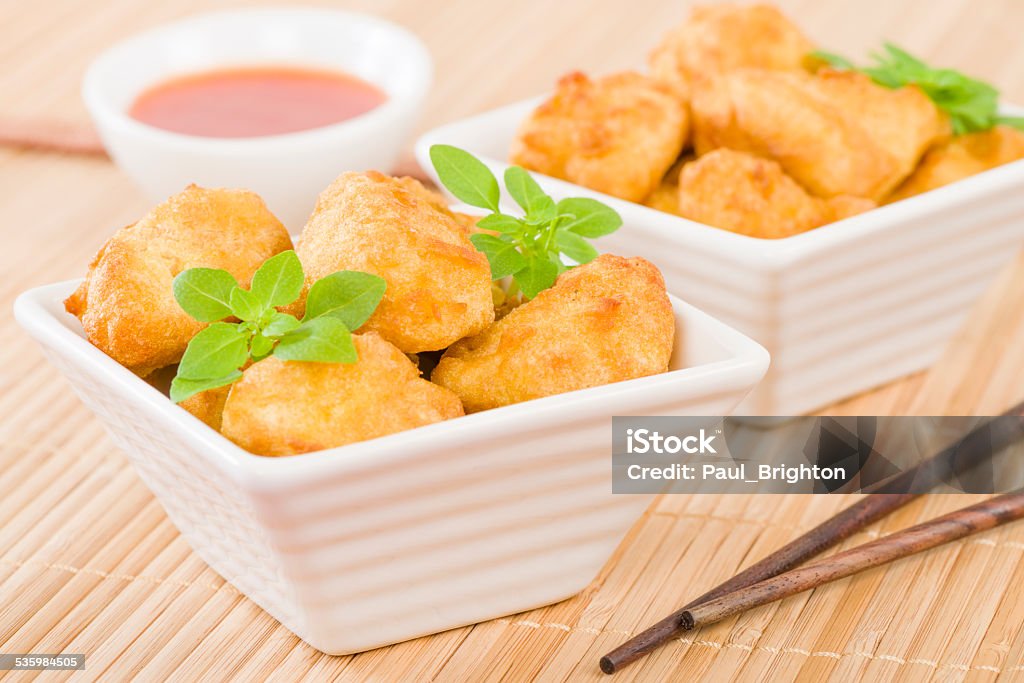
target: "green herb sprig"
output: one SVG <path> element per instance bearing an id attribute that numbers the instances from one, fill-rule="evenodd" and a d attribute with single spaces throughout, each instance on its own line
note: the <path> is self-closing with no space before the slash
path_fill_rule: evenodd
<path id="1" fill-rule="evenodd" d="M 486 165 L 464 150 L 448 145 L 432 145 L 429 155 L 441 182 L 460 202 L 492 212 L 478 221 L 478 227 L 498 234 L 478 233 L 469 238 L 476 248 L 486 255 L 490 264 L 492 279 L 496 280 L 511 276 L 515 287 L 529 300 L 553 285 L 558 275 L 570 267 L 564 264 L 563 255 L 578 264 L 585 264 L 596 258 L 598 252 L 587 240 L 613 233 L 623 222 L 616 211 L 596 200 L 587 198 L 568 198 L 557 202 L 545 193 L 527 171 L 517 165 L 507 168 L 504 175 L 505 186 L 512 199 L 522 208 L 524 215 L 515 217 L 500 210 L 501 191 L 497 180 Z"/>
<path id="2" fill-rule="evenodd" d="M 877 84 L 894 89 L 911 84 L 916 85 L 942 110 L 948 114 L 955 135 L 988 130 L 999 124 L 1005 124 L 1024 130 L 1024 118 L 1001 116 L 999 112 L 999 91 L 988 83 L 973 78 L 953 69 L 931 67 L 921 60 L 891 43 L 886 43 L 882 51 L 870 54 L 874 64 L 869 66 L 857 67 L 848 59 L 828 52 L 816 51 L 811 55 L 837 69 L 858 71 L 866 74 Z"/>
<path id="3" fill-rule="evenodd" d="M 225 269 L 194 268 L 183 271 L 173 280 L 173 295 L 183 310 L 198 321 L 211 323 L 189 342 L 171 385 L 170 398 L 177 403 L 203 391 L 228 385 L 242 377 L 242 366 L 272 355 L 283 360 L 337 363 L 353 363 L 358 359 L 351 336 L 375 311 L 386 289 L 386 282 L 378 276 L 356 271 L 339 271 L 316 281 L 308 290 L 305 314 L 301 320 L 276 309 L 292 303 L 300 296 L 304 281 L 303 269 L 295 252 L 290 250 L 276 255 L 263 263 L 253 276 L 250 289 L 243 289 Z M 241 322 L 226 322 L 226 318 L 236 318 Z"/>

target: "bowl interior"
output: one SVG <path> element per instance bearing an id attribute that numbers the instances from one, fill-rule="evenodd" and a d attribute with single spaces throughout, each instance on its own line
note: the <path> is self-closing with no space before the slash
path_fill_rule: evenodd
<path id="1" fill-rule="evenodd" d="M 117 111 L 125 112 L 141 91 L 167 78 L 208 69 L 259 65 L 300 66 L 343 71 L 375 84 L 387 93 L 390 100 L 420 94 L 430 81 L 430 56 L 418 38 L 407 30 L 383 20 L 356 13 L 332 10 L 298 9 L 268 9 L 220 12 L 188 18 L 132 37 L 110 48 L 94 62 L 86 77 L 86 97 L 104 102 Z"/>

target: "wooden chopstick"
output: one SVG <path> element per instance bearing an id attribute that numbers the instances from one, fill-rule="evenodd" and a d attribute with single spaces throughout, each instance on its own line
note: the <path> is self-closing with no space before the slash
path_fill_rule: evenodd
<path id="1" fill-rule="evenodd" d="M 788 597 L 793 595 L 880 565 L 905 557 L 1014 521 L 1024 518 L 1024 490 L 1002 495 L 947 514 L 781 574 L 756 584 L 700 604 L 682 613 L 683 631 L 702 627 L 743 611 Z"/>
<path id="2" fill-rule="evenodd" d="M 961 474 L 992 457 L 995 453 L 1024 437 L 1024 419 L 1008 420 L 999 418 L 1024 416 L 1024 401 L 996 418 L 978 425 L 966 435 L 919 465 L 865 490 L 873 495 L 863 498 L 733 577 L 715 587 L 602 657 L 599 664 L 602 671 L 609 674 L 640 658 L 689 628 L 685 616 L 699 606 L 784 573 L 843 541 L 857 532 L 907 504 L 954 473 Z M 950 465 L 954 460 L 965 464 L 956 472 Z M 879 491 L 901 491 L 904 493 L 879 493 Z"/>
<path id="3" fill-rule="evenodd" d="M 106 152 L 98 135 L 92 127 L 87 124 L 78 124 L 65 121 L 34 119 L 18 119 L 6 117 L 0 119 L 0 145 L 32 149 L 93 156 L 106 156 Z"/>

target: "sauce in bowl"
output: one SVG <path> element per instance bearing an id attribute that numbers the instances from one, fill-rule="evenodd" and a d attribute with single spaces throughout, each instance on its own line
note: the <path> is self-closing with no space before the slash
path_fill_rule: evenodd
<path id="1" fill-rule="evenodd" d="M 287 67 L 244 67 L 210 71 L 173 78 L 148 89 L 139 95 L 130 108 L 129 115 L 140 122 L 169 131 L 201 137 L 228 138 L 262 137 L 308 130 L 343 122 L 373 109 L 386 101 L 386 95 L 376 86 L 343 72 Z"/>

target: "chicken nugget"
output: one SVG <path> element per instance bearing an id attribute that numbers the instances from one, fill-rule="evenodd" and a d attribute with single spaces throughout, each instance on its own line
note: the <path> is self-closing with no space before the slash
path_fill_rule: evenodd
<path id="1" fill-rule="evenodd" d="M 683 166 L 678 189 L 678 213 L 686 218 L 741 234 L 761 238 L 781 238 L 791 236 L 875 207 L 875 202 L 868 199 L 845 196 L 823 199 L 811 196 L 781 169 L 778 163 L 742 152 L 719 148 Z"/>
<path id="2" fill-rule="evenodd" d="M 660 373 L 668 370 L 675 330 L 674 314 L 660 271 L 643 258 L 624 258 L 606 254 L 583 266 L 562 273 L 552 288 L 540 292 L 534 299 L 518 307 L 475 337 L 461 340 L 449 348 L 430 377 L 432 381 L 456 392 L 469 413 L 537 398 Z"/>
<path id="3" fill-rule="evenodd" d="M 648 77 L 632 72 L 619 73 L 593 81 L 579 71 L 562 77 L 553 96 L 544 102 L 521 124 L 511 150 L 511 161 L 528 169 L 573 182 L 598 191 L 630 201 L 639 202 L 649 195 L 679 155 L 687 138 L 688 117 L 685 105 L 665 86 Z"/>
<path id="4" fill-rule="evenodd" d="M 665 175 L 651 194 L 643 200 L 644 205 L 666 213 L 679 215 L 679 204 L 678 200 L 679 188 L 679 179 L 682 168 L 688 162 L 692 160 L 692 156 L 687 155 L 676 162 Z"/>
<path id="5" fill-rule="evenodd" d="M 880 200 L 912 172 L 927 147 L 949 135 L 949 121 L 917 86 L 892 89 L 875 84 L 865 74 L 827 70 L 812 74 L 740 68 L 694 90 L 692 106 L 696 152 L 700 155 L 723 146 L 776 160 L 788 174 L 815 196 L 830 197 L 844 194 Z"/>
<path id="6" fill-rule="evenodd" d="M 1024 158 L 1024 132 L 1001 124 L 989 130 L 957 136 L 929 150 L 915 171 L 886 201 L 892 202 L 932 190 L 981 172 Z"/>
<path id="7" fill-rule="evenodd" d="M 178 405 L 215 430 L 220 431 L 222 423 L 223 411 L 231 385 L 227 385 L 197 393 L 181 402 Z"/>
<path id="8" fill-rule="evenodd" d="M 193 185 L 154 208 L 138 222 L 114 233 L 92 261 L 85 280 L 65 302 L 66 310 L 80 319 L 88 340 L 111 357 L 140 376 L 179 361 L 192 337 L 206 326 L 185 313 L 174 299 L 172 282 L 179 273 L 194 266 L 228 270 L 243 286 L 248 286 L 253 274 L 265 260 L 292 247 L 288 232 L 256 194 L 244 190 L 206 189 Z"/>
<path id="9" fill-rule="evenodd" d="M 784 70 L 800 70 L 804 68 L 806 58 L 814 49 L 813 43 L 787 18 L 775 7 L 763 4 L 747 5 L 725 4 L 695 7 L 687 21 L 669 32 L 651 54 L 648 60 L 651 76 L 671 86 L 684 98 L 688 100 L 694 80 L 713 78 L 727 71 L 744 67 Z"/>
<path id="10" fill-rule="evenodd" d="M 318 279 L 340 270 L 354 270 L 378 275 L 387 281 L 387 289 L 378 308 L 361 329 L 375 331 L 406 353 L 440 350 L 463 337 L 477 333 L 494 320 L 490 270 L 488 259 L 471 244 L 467 228 L 415 179 L 396 179 L 372 171 L 364 173 L 345 172 L 320 195 L 315 209 L 305 227 L 296 249 L 305 271 L 307 288 Z M 300 313 L 305 301 L 301 301 L 292 310 Z"/>
<path id="11" fill-rule="evenodd" d="M 242 379 L 232 385 L 223 409 L 222 433 L 241 447 L 256 454 L 272 456 L 292 455 L 331 448 L 378 437 L 464 415 L 459 398 L 451 391 L 422 379 L 416 366 L 401 351 L 374 332 L 352 336 L 359 360 L 351 364 L 283 361 L 271 355 L 244 370 Z"/>

